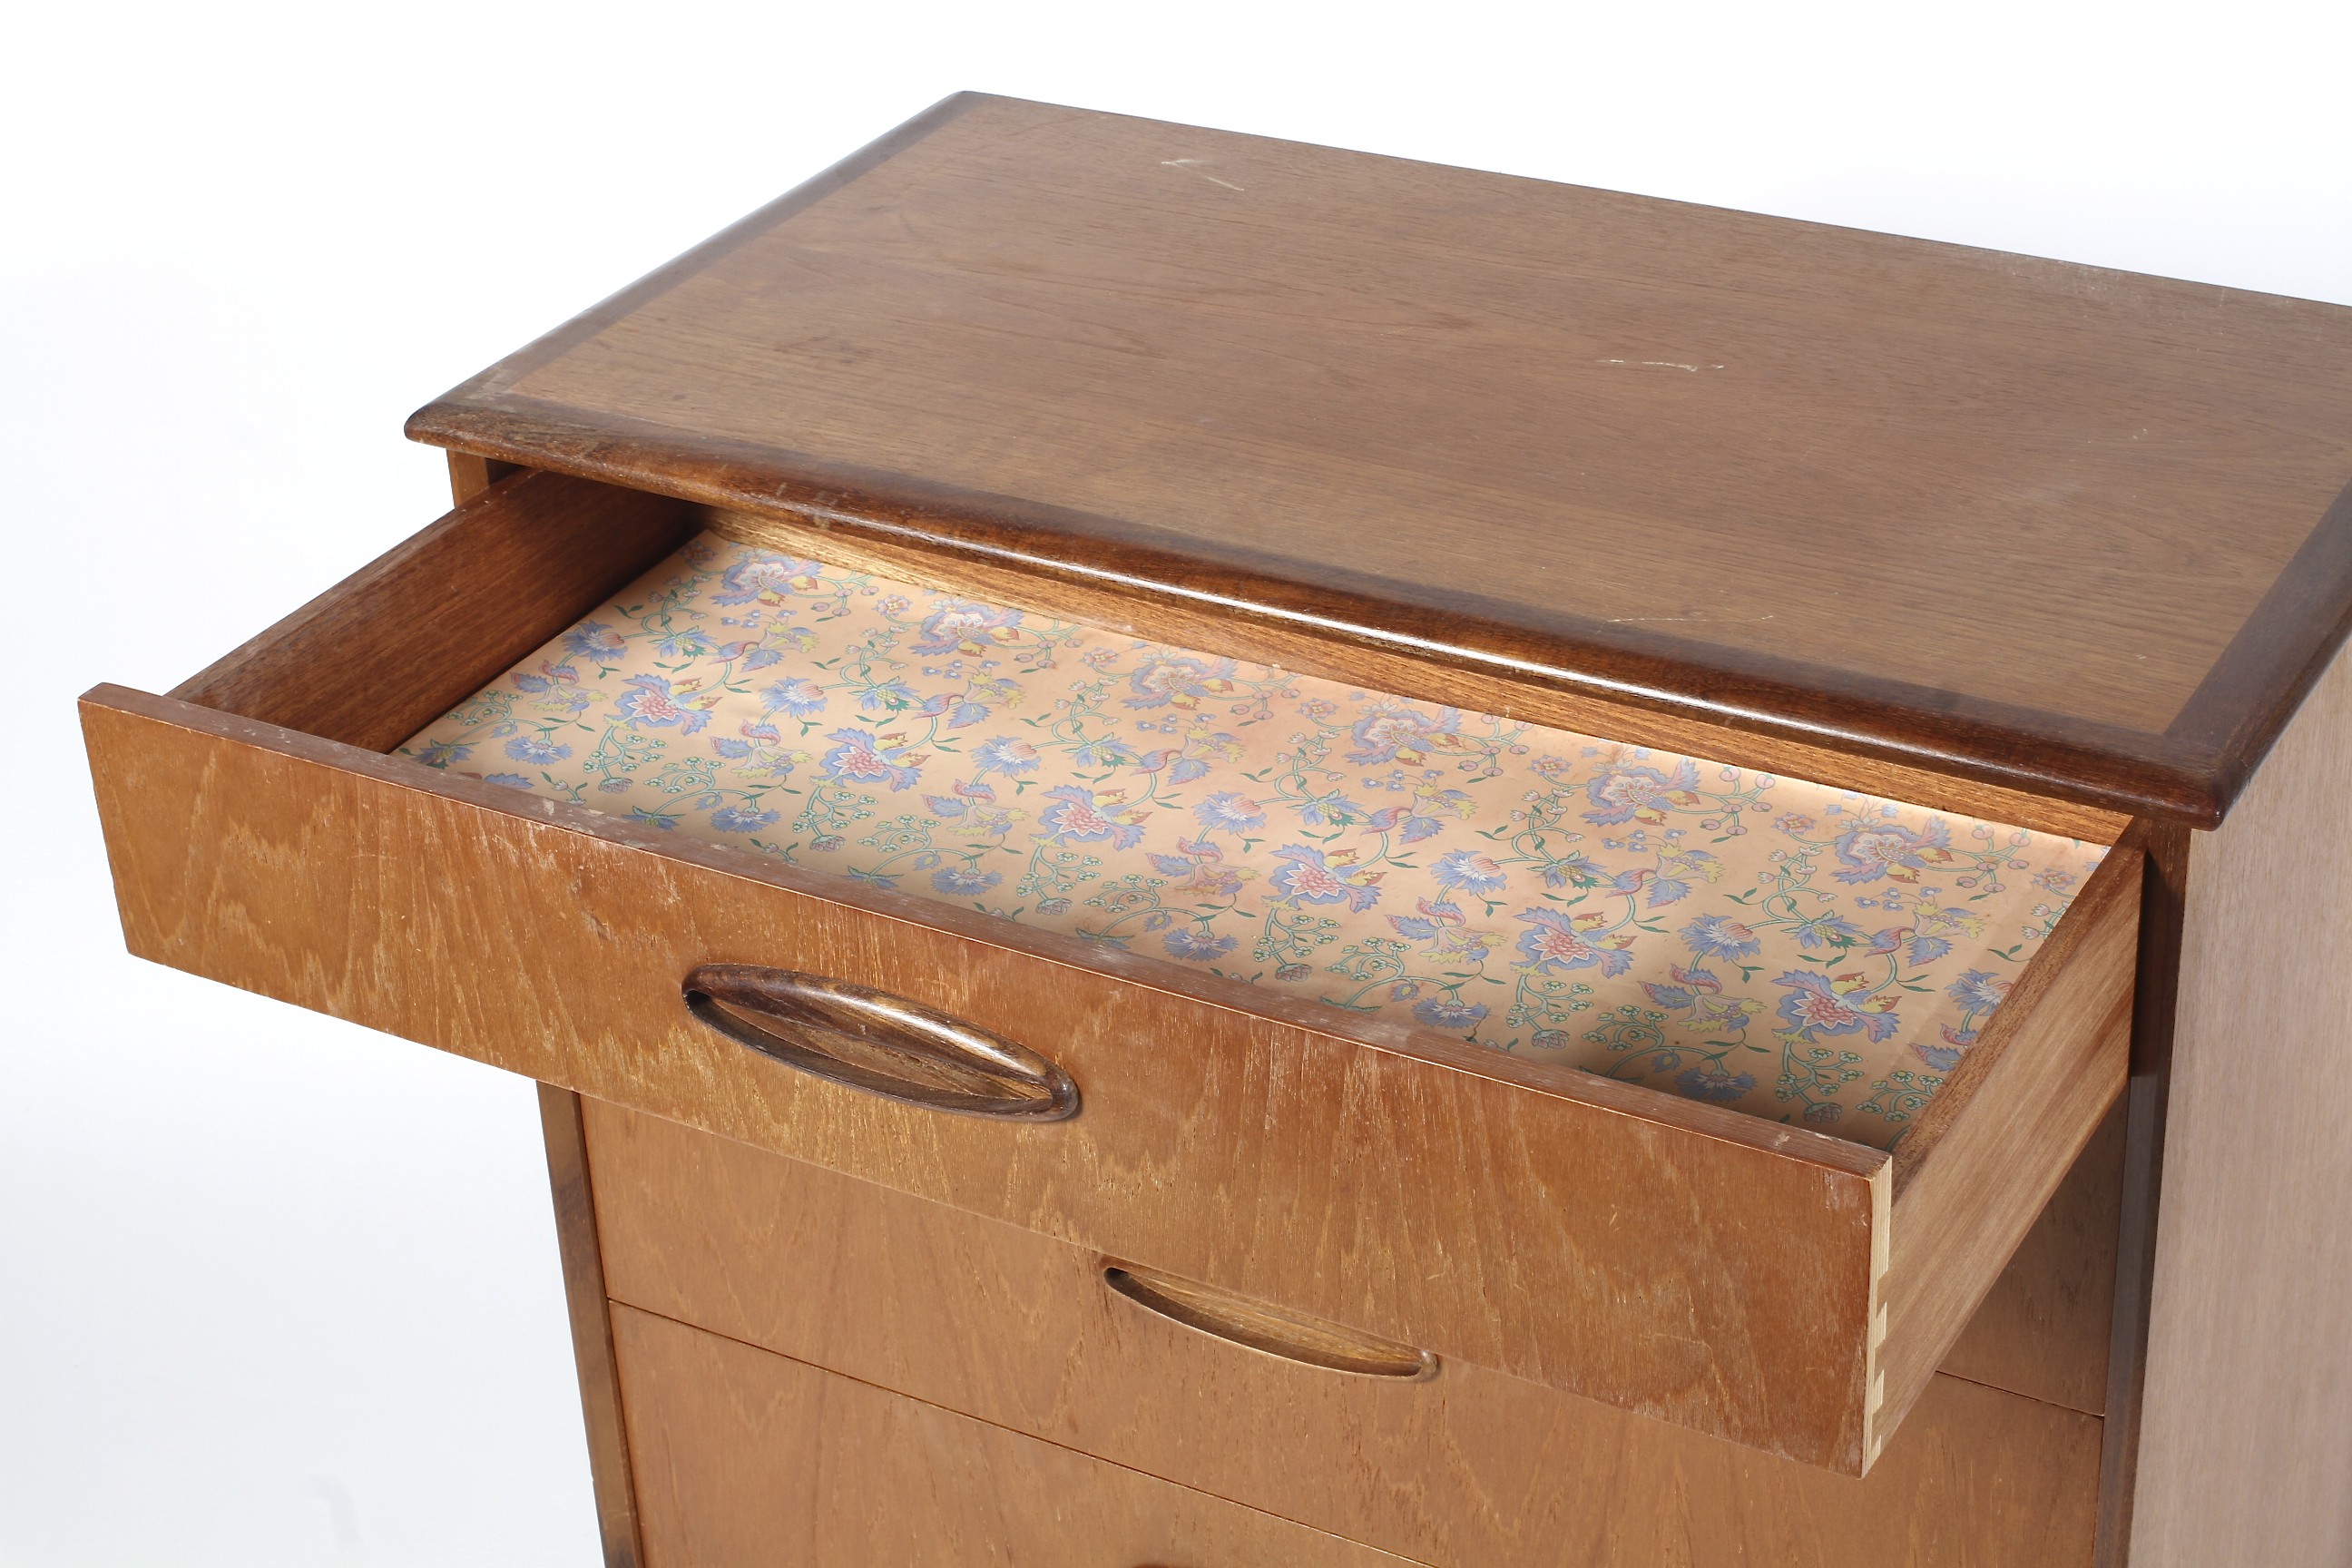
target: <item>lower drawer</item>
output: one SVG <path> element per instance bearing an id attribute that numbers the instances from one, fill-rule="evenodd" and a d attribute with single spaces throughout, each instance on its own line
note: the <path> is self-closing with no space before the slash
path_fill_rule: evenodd
<path id="1" fill-rule="evenodd" d="M 1333 1370 L 1187 1326 L 1108 1287 L 1104 1258 L 1087 1249 L 606 1104 L 583 1102 L 608 1290 L 618 1300 L 1398 1553 L 1451 1568 L 1692 1563 L 1889 1568 L 1896 1564 L 2054 1565 L 2090 1560 L 2102 1423 L 2095 1417 L 1954 1377 L 1938 1376 L 1866 1479 L 1847 1479 L 1456 1361 L 1420 1377 L 1407 1355 L 1386 1376 Z M 1265 1342 L 1261 1324 L 1213 1311 L 1202 1321 Z"/>
<path id="2" fill-rule="evenodd" d="M 613 1322 L 638 1489 L 646 1568 L 970 1568 L 1018 1563 L 1024 1568 L 1379 1568 L 1401 1559 L 646 1313 L 618 1307 Z"/>

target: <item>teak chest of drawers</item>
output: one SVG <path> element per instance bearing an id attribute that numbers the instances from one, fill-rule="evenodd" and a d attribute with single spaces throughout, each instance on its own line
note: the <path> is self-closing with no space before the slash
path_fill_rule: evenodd
<path id="1" fill-rule="evenodd" d="M 419 412 L 409 434 L 449 448 L 457 510 L 163 698 L 100 686 L 84 713 L 126 936 L 134 952 L 539 1079 L 607 1557 L 614 1563 L 2322 1563 L 2352 1554 L 2352 1243 L 2333 1211 L 2352 1175 L 2352 893 L 2341 789 L 2352 771 L 2352 310 L 969 94 L 950 100 Z"/>

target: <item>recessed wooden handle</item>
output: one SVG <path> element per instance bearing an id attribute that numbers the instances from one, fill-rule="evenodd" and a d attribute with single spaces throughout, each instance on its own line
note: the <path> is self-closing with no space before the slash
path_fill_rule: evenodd
<path id="1" fill-rule="evenodd" d="M 844 981 L 751 964 L 705 964 L 688 973 L 682 987 L 686 1005 L 696 1018 L 738 1043 L 815 1077 L 890 1099 L 950 1113 L 1025 1121 L 1053 1121 L 1074 1116 L 1080 1107 L 1077 1087 L 1059 1067 L 1026 1047 L 903 998 Z"/>
<path id="2" fill-rule="evenodd" d="M 1154 1312 L 1192 1328 L 1274 1355 L 1336 1371 L 1408 1381 L 1433 1377 L 1441 1364 L 1433 1354 L 1269 1304 L 1243 1298 L 1192 1281 L 1131 1266 L 1112 1264 L 1104 1268 L 1105 1283 L 1116 1293 Z"/>

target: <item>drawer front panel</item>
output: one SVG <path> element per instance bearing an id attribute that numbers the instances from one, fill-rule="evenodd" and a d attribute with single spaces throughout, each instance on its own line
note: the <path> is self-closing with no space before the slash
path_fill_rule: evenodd
<path id="1" fill-rule="evenodd" d="M 100 688 L 84 711 L 128 942 L 142 955 L 1210 1284 L 1814 1462 L 1858 1472 L 1891 1162 L 1878 1152 L 1423 1035 L 1350 1029 L 1345 1016 L 1076 942 L 887 894 L 182 702 Z M 680 984 L 698 964 L 774 964 L 876 986 L 1042 1053 L 1076 1080 L 1083 1108 L 1059 1122 L 988 1121 L 857 1092 L 744 1048 L 688 1014 Z"/>
<path id="2" fill-rule="evenodd" d="M 969 1568 L 987 1564 L 1043 1568 L 1140 1568 L 1158 1564 L 1378 1568 L 1401 1559 L 623 1306 L 614 1310 L 614 1335 L 635 1470 L 646 1568 Z"/>
<path id="3" fill-rule="evenodd" d="M 586 1101 L 588 1148 L 609 1289 L 616 1300 L 1444 1568 L 1669 1564 L 1696 1561 L 1874 1568 L 1898 1563 L 2042 1566 L 2089 1561 L 2102 1424 L 2094 1418 L 1957 1378 L 1937 1377 L 1866 1479 L 1853 1482 L 1455 1362 L 1425 1382 L 1335 1372 L 1212 1337 L 1113 1293 L 1096 1253 L 614 1106 Z"/>

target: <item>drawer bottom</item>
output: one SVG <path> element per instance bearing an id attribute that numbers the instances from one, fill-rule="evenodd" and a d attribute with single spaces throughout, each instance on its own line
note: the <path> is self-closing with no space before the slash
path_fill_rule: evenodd
<path id="1" fill-rule="evenodd" d="M 1081 1568 L 1216 1567 L 1378 1568 L 1408 1561 L 617 1303 L 612 1317 L 648 1568 L 969 1568 L 982 1564 Z"/>

